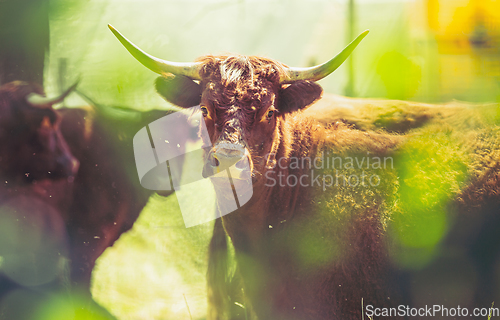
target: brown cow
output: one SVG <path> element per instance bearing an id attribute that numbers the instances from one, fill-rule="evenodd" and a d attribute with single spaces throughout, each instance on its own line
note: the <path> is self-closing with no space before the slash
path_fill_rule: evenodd
<path id="1" fill-rule="evenodd" d="M 68 241 L 65 228 L 66 212 L 72 192 L 72 182 L 78 168 L 78 161 L 71 153 L 59 129 L 60 117 L 51 106 L 61 100 L 75 88 L 72 87 L 59 97 L 52 99 L 44 97 L 40 87 L 32 84 L 17 81 L 0 86 L 0 176 L 3 185 L 0 192 L 0 313 L 7 318 L 25 319 L 31 316 L 21 312 L 25 303 L 12 295 L 14 289 L 39 290 L 61 285 L 66 275 L 65 268 L 68 257 L 67 252 Z"/>
<path id="2" fill-rule="evenodd" d="M 205 155 L 204 175 L 216 175 L 221 169 L 230 168 L 234 189 L 218 199 L 219 210 L 224 209 L 223 197 L 239 196 L 238 186 L 246 183 L 251 176 L 253 196 L 236 211 L 216 221 L 210 249 L 208 277 L 209 319 L 361 319 L 362 305 L 379 308 L 395 308 L 402 297 L 419 304 L 427 293 L 417 292 L 419 288 L 429 288 L 437 302 L 450 301 L 471 306 L 474 299 L 468 294 L 451 295 L 454 282 L 446 284 L 446 291 L 437 291 L 433 280 L 416 282 L 417 276 L 412 276 L 407 287 L 405 275 L 395 271 L 428 267 L 445 275 L 450 265 L 436 259 L 437 267 L 433 268 L 432 257 L 442 248 L 453 248 L 444 240 L 446 213 L 473 209 L 485 216 L 485 221 L 497 221 L 491 213 L 498 209 L 499 167 L 497 157 L 500 143 L 484 118 L 479 122 L 474 117 L 465 122 L 457 116 L 439 115 L 431 122 L 432 114 L 413 112 L 386 112 L 371 123 L 345 121 L 366 128 L 377 128 L 387 132 L 360 131 L 338 122 L 325 126 L 305 116 L 301 111 L 321 97 L 322 89 L 315 82 L 335 70 L 360 40 L 359 38 L 335 58 L 320 66 L 303 69 L 290 68 L 271 59 L 242 56 L 206 56 L 193 63 L 173 63 L 155 58 L 143 52 L 111 27 L 114 34 L 141 63 L 165 77 L 157 79 L 157 90 L 168 100 L 182 107 L 190 107 L 200 104 L 212 147 Z M 235 265 L 228 262 L 227 234 L 234 249 Z M 477 266 L 493 275 L 494 258 Z M 466 290 L 475 291 L 473 277 L 467 277 L 463 285 Z M 396 313 L 376 314 L 376 318 L 403 317 L 409 314 Z M 488 237 L 482 237 L 473 247 L 483 248 Z M 221 192 L 220 180 L 212 176 L 215 189 Z M 386 132 L 408 133 L 406 138 Z M 467 158 L 466 153 L 480 153 L 478 157 Z M 425 256 L 427 265 L 414 259 Z M 403 287 L 399 291 L 395 282 L 400 281 Z M 469 187 L 464 187 L 467 179 L 472 181 Z M 419 132 L 410 129 L 426 127 Z M 481 204 L 481 199 L 487 199 L 487 204 Z M 492 255 L 497 258 L 499 249 Z"/>

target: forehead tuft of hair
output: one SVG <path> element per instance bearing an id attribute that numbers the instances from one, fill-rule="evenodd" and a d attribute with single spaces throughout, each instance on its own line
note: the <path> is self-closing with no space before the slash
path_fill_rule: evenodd
<path id="1" fill-rule="evenodd" d="M 245 81 L 249 80 L 253 82 L 255 77 L 263 78 L 274 83 L 278 84 L 280 78 L 285 72 L 286 66 L 279 62 L 272 59 L 262 57 L 238 55 L 224 55 L 214 56 L 210 55 L 199 58 L 197 61 L 204 63 L 200 74 L 203 80 L 219 80 L 223 85 L 227 86 L 234 82 Z"/>
<path id="2" fill-rule="evenodd" d="M 248 106 L 262 101 L 262 99 L 274 90 L 278 90 L 280 78 L 284 75 L 286 66 L 279 62 L 271 59 L 261 57 L 237 55 L 221 55 L 217 56 L 205 56 L 198 59 L 203 65 L 200 73 L 202 80 L 207 83 L 207 90 L 206 95 L 213 100 L 222 108 L 228 107 L 237 102 L 242 106 Z"/>

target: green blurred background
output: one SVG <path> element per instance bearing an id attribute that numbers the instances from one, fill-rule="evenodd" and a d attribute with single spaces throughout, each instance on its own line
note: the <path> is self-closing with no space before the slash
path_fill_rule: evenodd
<path id="1" fill-rule="evenodd" d="M 1 37 L 13 31 L 8 27 L 17 23 L 28 29 L 38 27 L 38 20 L 33 18 L 45 13 L 49 15 L 50 49 L 44 57 L 43 81 L 47 94 L 58 94 L 63 86 L 81 75 L 80 89 L 102 104 L 129 107 L 141 110 L 171 107 L 154 92 L 153 83 L 156 75 L 139 64 L 121 45 L 107 28 L 110 23 L 145 51 L 161 58 L 176 61 L 191 61 L 204 54 L 232 53 L 267 56 L 291 66 L 304 67 L 324 62 L 337 53 L 358 34 L 367 28 L 371 31 L 350 60 L 331 76 L 319 81 L 325 92 L 350 96 L 440 102 L 456 99 L 474 102 L 500 101 L 500 1 L 488 0 L 262 0 L 21 0 L 33 13 L 25 13 L 23 22 L 9 11 L 16 0 L 0 2 Z M 132 230 L 127 233 L 99 259 L 93 278 L 93 292 L 95 299 L 120 319 L 202 319 L 206 312 L 206 294 L 205 281 L 207 246 L 212 228 L 212 223 L 185 229 L 175 194 L 167 198 L 153 196 Z M 75 94 L 65 101 L 66 106 L 81 106 L 86 103 Z M 22 41 L 41 41 L 43 34 L 26 36 Z M 0 49 L 5 53 L 10 47 L 9 41 L 2 41 Z"/>
<path id="2" fill-rule="evenodd" d="M 155 75 L 135 61 L 122 47 L 105 26 L 110 23 L 148 53 L 174 61 L 191 61 L 202 55 L 228 52 L 250 55 L 262 55 L 276 59 L 290 66 L 307 66 L 323 62 L 338 52 L 360 32 L 369 28 L 371 32 L 353 56 L 351 74 L 348 62 L 332 76 L 320 81 L 326 92 L 363 97 L 374 97 L 434 102 L 456 99 L 470 101 L 497 101 L 500 90 L 500 2 L 493 0 L 398 0 L 389 1 L 367 0 L 280 0 L 276 1 L 236 0 L 221 1 L 209 0 L 128 1 L 96 0 L 79 1 L 53 0 L 50 4 L 50 48 L 45 75 L 47 91 L 57 91 L 59 58 L 67 59 L 67 77 L 83 76 L 81 88 L 93 94 L 99 102 L 132 106 L 145 109 L 166 105 L 154 92 L 151 84 Z M 69 101 L 76 106 L 79 101 Z"/>

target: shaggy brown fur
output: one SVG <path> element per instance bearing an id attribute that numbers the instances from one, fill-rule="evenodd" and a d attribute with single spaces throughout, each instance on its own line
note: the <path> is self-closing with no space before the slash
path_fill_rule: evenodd
<path id="1" fill-rule="evenodd" d="M 391 248 L 393 262 L 402 270 L 401 282 L 406 298 L 414 307 L 445 300 L 448 305 L 459 305 L 474 308 L 478 306 L 490 306 L 492 302 L 500 300 L 498 267 L 500 259 L 500 242 L 497 236 L 500 225 L 500 165 L 500 141 L 499 136 L 500 108 L 498 104 L 473 104 L 454 101 L 441 105 L 434 105 L 403 101 L 346 98 L 332 95 L 328 95 L 306 111 L 307 115 L 326 125 L 340 121 L 365 131 L 376 130 L 406 132 L 406 140 L 400 149 L 397 164 L 400 184 L 396 195 L 398 200 L 390 212 L 392 217 L 391 234 L 399 248 Z M 424 231 L 439 226 L 441 217 L 447 221 L 439 242 L 432 245 L 424 244 L 429 237 Z M 409 234 L 419 241 L 409 246 L 401 243 L 401 234 Z"/>

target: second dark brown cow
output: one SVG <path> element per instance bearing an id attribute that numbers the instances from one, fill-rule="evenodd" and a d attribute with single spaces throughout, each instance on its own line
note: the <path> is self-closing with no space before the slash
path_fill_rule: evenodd
<path id="1" fill-rule="evenodd" d="M 72 91 L 73 87 L 57 98 L 46 98 L 39 86 L 24 82 L 16 81 L 0 86 L 0 178 L 2 182 L 0 192 L 0 316 L 11 319 L 32 319 L 37 308 L 45 297 L 41 292 L 47 293 L 62 290 L 66 285 L 68 254 L 68 240 L 65 227 L 66 215 L 72 196 L 73 181 L 78 169 L 78 161 L 70 151 L 59 129 L 61 118 L 52 107 Z M 31 296 L 32 300 L 25 299 Z"/>

